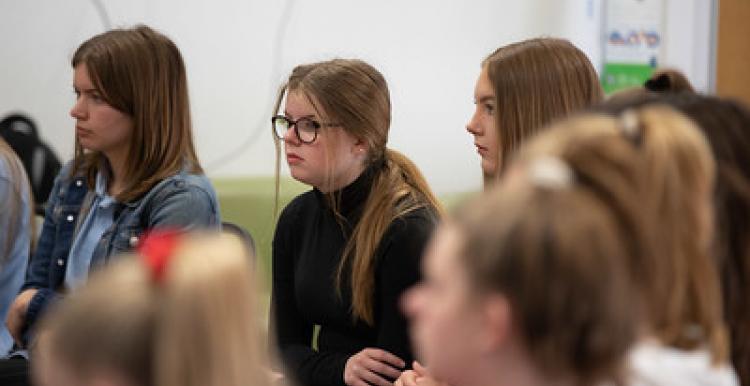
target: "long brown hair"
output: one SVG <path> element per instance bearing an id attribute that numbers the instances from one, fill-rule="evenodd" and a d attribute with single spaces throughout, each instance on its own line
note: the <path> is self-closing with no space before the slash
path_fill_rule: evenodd
<path id="1" fill-rule="evenodd" d="M 667 98 L 662 101 L 685 113 L 697 123 L 710 144 L 717 163 L 717 178 L 715 191 L 716 221 L 716 232 L 714 246 L 717 256 L 723 292 L 725 318 L 729 327 L 731 342 L 731 359 L 742 385 L 750 385 L 750 301 L 750 219 L 750 144 L 750 109 L 738 102 L 714 97 L 688 94 Z"/>
<path id="2" fill-rule="evenodd" d="M 504 180 L 487 191 L 454 217 L 463 237 L 463 261 L 471 284 L 479 294 L 500 293 L 510 301 L 514 327 L 526 351 L 545 376 L 556 379 L 571 378 L 581 385 L 593 385 L 608 381 L 622 381 L 626 353 L 635 340 L 641 319 L 637 297 L 627 270 L 651 253 L 644 221 L 639 204 L 641 171 L 635 149 L 613 133 L 600 132 L 596 137 L 558 130 L 571 138 L 557 153 L 534 150 L 521 162 L 511 164 Z"/>
<path id="3" fill-rule="evenodd" d="M 73 56 L 71 63 L 74 68 L 81 64 L 85 64 L 92 82 L 101 93 L 106 103 L 131 117 L 134 123 L 133 134 L 128 150 L 128 160 L 124 174 L 125 188 L 116 198 L 122 202 L 135 200 L 147 192 L 160 181 L 179 172 L 186 167 L 193 173 L 203 173 L 193 144 L 186 72 L 182 57 L 176 45 L 167 37 L 146 26 L 141 25 L 128 29 L 114 29 L 93 37 L 80 45 Z M 85 152 L 77 140 L 74 172 L 83 169 L 88 179 L 88 185 L 93 188 L 95 177 L 105 158 L 100 152 Z"/>
<path id="4" fill-rule="evenodd" d="M 654 255 L 643 260 L 634 267 L 632 273 L 644 296 L 644 310 L 649 322 L 649 330 L 663 345 L 688 350 L 707 347 L 715 364 L 726 361 L 728 350 L 726 328 L 722 319 L 722 301 L 716 266 L 710 256 L 711 223 L 710 194 L 714 179 L 714 165 L 708 143 L 693 123 L 680 113 L 665 106 L 656 105 L 625 110 L 613 117 L 605 115 L 587 115 L 556 124 L 564 130 L 581 130 L 585 127 L 612 132 L 619 132 L 639 150 L 643 175 L 639 209 L 648 215 Z"/>
<path id="5" fill-rule="evenodd" d="M 554 38 L 535 38 L 507 45 L 497 49 L 482 62 L 482 68 L 487 72 L 495 94 L 497 106 L 496 122 L 499 143 L 500 171 L 509 158 L 520 146 L 523 142 L 555 119 L 564 117 L 574 112 L 596 104 L 603 99 L 603 92 L 595 69 L 585 54 L 567 40 Z"/>
<path id="6" fill-rule="evenodd" d="M 715 169 L 709 145 L 696 126 L 684 116 L 670 108 L 654 106 L 637 111 L 642 138 L 642 151 L 649 165 L 647 179 L 651 197 L 655 200 L 652 209 L 659 226 L 660 243 L 664 258 L 671 259 L 672 271 L 661 279 L 668 286 L 663 294 L 656 295 L 662 298 L 663 311 L 655 320 L 655 333 L 667 345 L 685 349 L 694 349 L 707 345 L 716 364 L 727 359 L 726 331 L 722 318 L 722 301 L 716 266 L 710 256 L 710 245 L 705 244 L 711 237 L 712 221 L 709 213 L 702 213 L 701 207 L 710 208 Z"/>
<path id="7" fill-rule="evenodd" d="M 4 235 L 0 236 L 5 238 L 3 245 L 5 245 L 5 250 L 0 251 L 0 268 L 2 268 L 9 257 L 18 234 L 21 230 L 17 228 L 22 211 L 24 200 L 29 207 L 29 218 L 24 221 L 28 223 L 28 230 L 30 237 L 30 243 L 29 248 L 33 248 L 33 243 L 35 231 L 34 212 L 33 208 L 34 202 L 31 187 L 25 170 L 20 160 L 15 153 L 4 140 L 0 137 L 0 164 L 7 168 L 8 176 L 10 178 L 6 191 L 8 195 L 0 200 L 0 213 L 5 219 L 7 226 L 3 231 Z"/>
<path id="8" fill-rule="evenodd" d="M 95 274 L 88 285 L 65 299 L 44 318 L 37 359 L 52 360 L 65 366 L 81 377 L 104 370 L 113 371 L 138 385 L 149 386 L 165 385 L 214 386 L 271 385 L 266 372 L 269 366 L 260 325 L 260 306 L 257 302 L 256 276 L 246 246 L 236 236 L 225 234 L 197 234 L 182 237 L 168 257 L 161 276 L 138 255 L 123 258 L 111 267 Z"/>
<path id="9" fill-rule="evenodd" d="M 374 321 L 373 295 L 375 283 L 374 267 L 376 253 L 381 240 L 389 226 L 395 220 L 421 208 L 427 208 L 436 215 L 442 211 L 440 204 L 417 167 L 405 155 L 386 147 L 391 119 L 391 106 L 387 83 L 381 73 L 364 61 L 351 59 L 335 59 L 328 61 L 297 66 L 292 72 L 286 85 L 281 88 L 276 105 L 277 110 L 286 91 L 302 92 L 322 116 L 330 117 L 342 126 L 344 130 L 367 144 L 368 154 L 366 165 L 375 169 L 371 190 L 365 203 L 361 219 L 355 227 L 344 249 L 343 256 L 337 272 L 337 285 L 341 288 L 345 267 L 351 267 L 352 315 L 372 325 Z M 277 152 L 276 164 L 277 196 L 280 156 L 280 140 L 274 135 Z M 329 200 L 334 211 L 338 215 L 338 198 L 329 194 Z"/>

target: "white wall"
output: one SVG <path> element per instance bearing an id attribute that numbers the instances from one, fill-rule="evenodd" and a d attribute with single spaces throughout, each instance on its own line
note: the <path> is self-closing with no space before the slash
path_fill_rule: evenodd
<path id="1" fill-rule="evenodd" d="M 384 73 L 391 87 L 394 115 L 389 145 L 404 152 L 416 162 L 438 192 L 478 189 L 481 183 L 478 159 L 464 125 L 472 110 L 472 90 L 481 59 L 498 46 L 517 40 L 542 35 L 567 37 L 585 50 L 598 68 L 601 57 L 601 0 L 446 0 L 374 1 L 330 0 L 306 1 L 285 0 L 267 1 L 230 0 L 212 1 L 186 0 L 108 0 L 105 5 L 114 26 L 126 26 L 143 21 L 172 37 L 181 49 L 187 63 L 199 155 L 211 176 L 272 174 L 274 154 L 268 121 L 275 89 L 296 64 L 336 57 L 357 57 L 369 61 Z M 5 16 L 0 24 L 0 116 L 12 111 L 23 110 L 35 118 L 48 141 L 64 159 L 72 156 L 73 124 L 67 113 L 73 99 L 69 59 L 76 47 L 85 39 L 104 30 L 92 1 L 25 0 L 0 2 L 0 14 Z M 690 41 L 674 38 L 667 43 L 680 49 L 670 50 L 667 59 L 679 62 L 693 53 Z M 692 61 L 686 69 L 690 74 L 702 72 L 700 61 Z M 685 12 L 684 0 L 670 0 L 677 11 Z M 695 10 L 690 20 L 700 19 L 702 14 Z M 705 0 L 691 0 L 694 7 Z"/>
<path id="2" fill-rule="evenodd" d="M 666 13 L 664 34 L 665 38 L 665 48 L 661 62 L 663 66 L 676 68 L 687 74 L 696 89 L 706 92 L 713 91 L 712 75 L 709 71 L 714 71 L 712 52 L 713 39 L 712 32 L 712 11 L 713 3 L 719 0 L 672 0 L 666 2 L 665 9 Z"/>

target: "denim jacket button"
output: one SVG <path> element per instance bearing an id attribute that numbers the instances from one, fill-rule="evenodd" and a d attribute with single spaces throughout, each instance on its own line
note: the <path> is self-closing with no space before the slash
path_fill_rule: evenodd
<path id="1" fill-rule="evenodd" d="M 57 261 L 57 265 L 59 266 L 63 266 L 65 262 L 64 261 L 63 259 L 58 259 Z"/>
<path id="2" fill-rule="evenodd" d="M 68 222 L 73 222 L 74 220 L 74 216 L 72 215 L 68 215 L 66 219 L 67 219 Z"/>
<path id="3" fill-rule="evenodd" d="M 129 240 L 130 247 L 135 247 L 138 245 L 139 239 L 137 236 L 131 236 Z"/>
<path id="4" fill-rule="evenodd" d="M 81 187 L 83 185 L 83 181 L 81 180 L 77 180 L 76 182 L 76 186 Z"/>

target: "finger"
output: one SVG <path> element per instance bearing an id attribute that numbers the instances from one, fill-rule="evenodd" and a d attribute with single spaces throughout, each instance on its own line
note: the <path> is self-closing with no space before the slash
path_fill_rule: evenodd
<path id="1" fill-rule="evenodd" d="M 380 361 L 368 358 L 364 363 L 364 366 L 369 370 L 379 374 L 384 375 L 392 379 L 400 378 L 402 372 L 398 369 L 395 368 L 390 365 Z"/>
<path id="2" fill-rule="evenodd" d="M 429 376 L 429 374 L 428 370 L 417 361 L 415 360 L 413 363 L 413 369 L 421 376 Z"/>
<path id="3" fill-rule="evenodd" d="M 412 370 L 408 370 L 403 372 L 401 377 L 399 379 L 403 380 L 403 382 L 404 386 L 416 386 L 417 384 L 417 373 Z"/>
<path id="4" fill-rule="evenodd" d="M 375 373 L 370 371 L 363 368 L 359 375 L 362 379 L 368 382 L 372 385 L 383 386 L 391 386 L 394 384 Z"/>
<path id="5" fill-rule="evenodd" d="M 405 362 L 400 358 L 384 350 L 378 349 L 366 349 L 367 356 L 373 359 L 390 364 L 402 370 L 405 366 Z"/>
<path id="6" fill-rule="evenodd" d="M 20 331 L 21 321 L 17 314 L 16 310 L 12 310 L 8 317 L 6 324 L 9 332 L 13 339 L 19 347 L 22 347 L 22 339 Z"/>

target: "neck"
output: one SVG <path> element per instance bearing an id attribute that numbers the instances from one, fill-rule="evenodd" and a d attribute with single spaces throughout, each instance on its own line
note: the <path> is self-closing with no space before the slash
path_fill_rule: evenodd
<path id="1" fill-rule="evenodd" d="M 501 353 L 495 356 L 489 357 L 477 364 L 478 368 L 472 380 L 462 386 L 515 386 L 519 385 L 530 386 L 573 386 L 577 384 L 571 377 L 563 376 L 550 377 L 543 373 L 528 357 L 525 353 L 514 350 L 513 352 Z"/>
<path id="2" fill-rule="evenodd" d="M 362 175 L 366 167 L 364 163 L 358 163 L 351 168 L 345 171 L 338 176 L 335 176 L 332 182 L 327 186 L 316 186 L 317 189 L 324 193 L 328 193 L 336 191 L 341 189 L 349 185 Z"/>
<path id="3" fill-rule="evenodd" d="M 108 160 L 111 171 L 111 175 L 108 181 L 108 185 L 107 190 L 109 195 L 114 197 L 121 193 L 125 188 L 125 166 L 127 158 L 123 152 L 113 152 L 105 154 L 105 156 Z"/>

